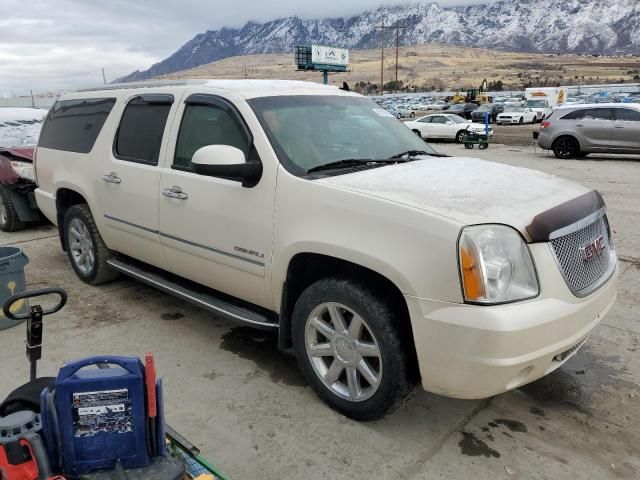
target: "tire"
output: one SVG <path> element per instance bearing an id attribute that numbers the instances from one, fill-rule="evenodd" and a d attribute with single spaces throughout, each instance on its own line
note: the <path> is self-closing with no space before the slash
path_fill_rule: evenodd
<path id="1" fill-rule="evenodd" d="M 97 285 L 111 281 L 118 277 L 118 272 L 110 268 L 107 262 L 111 254 L 104 242 L 97 228 L 90 210 L 87 204 L 79 204 L 69 208 L 65 215 L 63 231 L 68 258 L 75 272 L 81 280 L 92 285 Z M 93 263 L 89 260 L 93 257 Z"/>
<path id="2" fill-rule="evenodd" d="M 21 221 L 15 208 L 10 195 L 6 188 L 0 186 L 0 230 L 7 232 L 14 232 L 22 229 L 25 227 L 25 223 Z"/>
<path id="3" fill-rule="evenodd" d="M 467 135 L 466 131 L 465 130 L 461 130 L 456 134 L 455 141 L 458 143 L 463 143 Z"/>
<path id="4" fill-rule="evenodd" d="M 411 112 L 410 114 L 410 118 L 414 118 L 415 116 L 415 112 Z"/>
<path id="5" fill-rule="evenodd" d="M 524 121 L 523 117 L 520 117 L 518 124 L 521 125 L 523 125 Z"/>
<path id="6" fill-rule="evenodd" d="M 574 138 L 569 136 L 564 136 L 557 139 L 553 142 L 552 149 L 555 155 L 559 159 L 570 159 L 575 158 L 580 155 L 580 149 L 578 141 Z"/>
<path id="7" fill-rule="evenodd" d="M 397 114 L 397 119 L 401 119 L 402 118 L 402 114 L 400 113 Z"/>
<path id="8" fill-rule="evenodd" d="M 465 143 L 464 145 L 466 149 L 474 149 L 474 145 L 471 143 Z"/>
<path id="9" fill-rule="evenodd" d="M 327 278 L 315 282 L 302 293 L 295 306 L 292 319 L 292 329 L 293 345 L 299 366 L 315 393 L 333 409 L 354 420 L 367 421 L 380 419 L 400 406 L 414 388 L 408 354 L 401 335 L 397 308 L 393 308 L 371 289 L 364 285 L 347 279 Z M 349 333 L 357 318 L 362 319 L 360 333 L 355 335 Z M 368 347 L 361 347 L 366 354 L 361 355 L 353 339 L 357 339 Z M 322 351 L 322 355 L 311 355 L 314 348 Z M 366 372 L 373 381 L 369 383 L 362 372 Z M 348 381 L 347 375 L 356 380 Z M 335 327 L 342 322 L 343 328 Z M 326 376 L 332 377 L 325 381 Z"/>

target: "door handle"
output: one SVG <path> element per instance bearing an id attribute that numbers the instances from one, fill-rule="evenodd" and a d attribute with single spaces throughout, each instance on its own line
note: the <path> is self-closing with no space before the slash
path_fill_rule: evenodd
<path id="1" fill-rule="evenodd" d="M 102 178 L 102 180 L 108 183 L 120 184 L 121 183 L 121 179 L 119 178 L 115 172 L 111 172 L 107 174 L 105 174 Z"/>
<path id="2" fill-rule="evenodd" d="M 182 187 L 176 186 L 170 187 L 172 188 L 162 190 L 162 195 L 166 196 L 166 197 L 179 199 L 183 200 L 188 198 L 188 194 L 183 192 L 181 188 Z"/>
<path id="3" fill-rule="evenodd" d="M 581 124 L 575 124 L 576 127 L 582 127 L 585 125 Z"/>
<path id="4" fill-rule="evenodd" d="M 626 127 L 623 125 L 617 124 L 619 125 L 614 125 L 614 128 L 622 129 Z"/>

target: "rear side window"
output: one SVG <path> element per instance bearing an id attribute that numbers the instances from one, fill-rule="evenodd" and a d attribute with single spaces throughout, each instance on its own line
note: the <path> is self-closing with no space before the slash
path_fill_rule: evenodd
<path id="1" fill-rule="evenodd" d="M 432 118 L 434 117 L 426 117 L 420 120 L 419 121 L 419 122 L 424 123 L 432 123 Z"/>
<path id="2" fill-rule="evenodd" d="M 583 109 L 574 111 L 562 117 L 562 119 L 571 120 L 612 120 L 612 113 L 610 108 L 591 108 L 589 109 Z"/>
<path id="3" fill-rule="evenodd" d="M 618 108 L 614 110 L 616 119 L 618 121 L 631 121 L 640 122 L 640 113 L 639 111 L 627 108 Z"/>
<path id="4" fill-rule="evenodd" d="M 123 113 L 114 144 L 114 155 L 122 160 L 153 165 L 157 165 L 163 136 L 168 116 L 174 97 L 170 95 L 143 95 L 130 100 Z"/>
<path id="5" fill-rule="evenodd" d="M 40 135 L 38 146 L 51 149 L 80 153 L 89 153 L 92 149 L 99 134 L 105 122 L 115 103 L 116 98 L 98 98 L 94 99 L 70 100 L 57 101 L 48 113 Z"/>

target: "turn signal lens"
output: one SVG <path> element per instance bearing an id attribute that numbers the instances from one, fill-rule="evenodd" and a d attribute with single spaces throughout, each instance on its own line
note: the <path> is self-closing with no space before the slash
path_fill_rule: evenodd
<path id="1" fill-rule="evenodd" d="M 480 259 L 474 246 L 469 242 L 465 242 L 464 246 L 461 242 L 460 249 L 460 257 L 463 285 L 466 300 L 477 301 L 485 297 L 484 283 Z"/>

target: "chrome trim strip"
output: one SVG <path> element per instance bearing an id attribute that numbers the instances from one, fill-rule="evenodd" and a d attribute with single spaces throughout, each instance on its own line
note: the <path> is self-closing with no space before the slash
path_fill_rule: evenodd
<path id="1" fill-rule="evenodd" d="M 278 324 L 267 322 L 260 322 L 246 318 L 230 312 L 224 309 L 173 287 L 167 282 L 161 282 L 128 267 L 122 262 L 112 259 L 106 261 L 111 267 L 125 274 L 140 280 L 150 285 L 155 286 L 164 291 L 173 295 L 184 299 L 192 303 L 202 306 L 211 311 L 212 310 L 225 316 L 247 324 L 261 327 L 278 328 Z"/>
<path id="2" fill-rule="evenodd" d="M 200 248 L 233 258 L 241 260 L 259 266 L 264 267 L 265 263 L 221 250 L 172 235 L 155 230 L 114 217 L 110 215 L 104 214 L 104 217 L 110 220 L 122 223 L 132 227 L 137 228 L 152 233 L 157 234 L 163 237 L 167 238 L 193 246 Z"/>
<path id="3" fill-rule="evenodd" d="M 602 208 L 595 212 L 572 224 L 557 230 L 549 234 L 549 241 L 553 240 L 560 237 L 573 233 L 593 223 L 598 219 L 604 216 L 606 211 L 606 207 L 602 207 Z"/>

